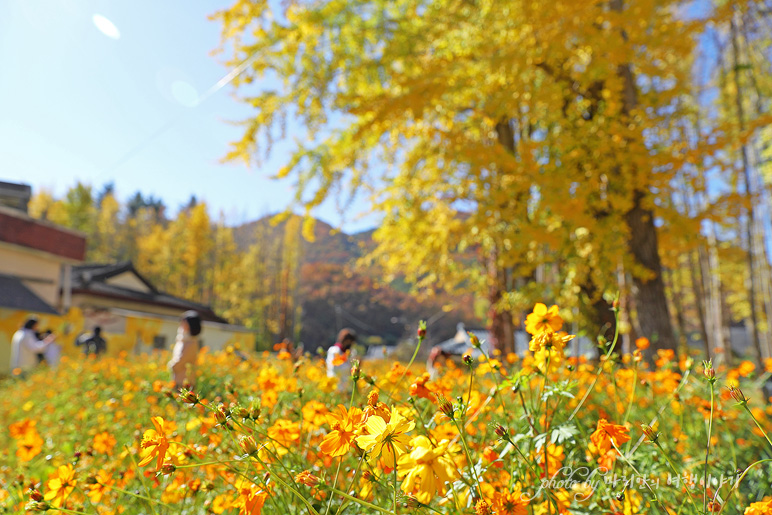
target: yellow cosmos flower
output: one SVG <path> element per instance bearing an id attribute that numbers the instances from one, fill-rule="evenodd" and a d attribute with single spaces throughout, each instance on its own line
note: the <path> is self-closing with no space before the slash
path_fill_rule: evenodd
<path id="1" fill-rule="evenodd" d="M 537 303 L 534 307 L 533 312 L 526 317 L 526 331 L 530 334 L 535 335 L 544 332 L 552 333 L 558 331 L 562 327 L 563 321 L 558 312 L 558 305 L 553 305 L 548 309 L 545 304 Z"/>
<path id="2" fill-rule="evenodd" d="M 352 407 L 348 412 L 345 407 L 339 404 L 336 411 L 331 412 L 327 415 L 327 419 L 332 431 L 325 436 L 320 445 L 320 448 L 322 452 L 332 457 L 341 456 L 348 452 L 352 445 L 356 436 L 363 424 L 363 411 L 356 407 Z"/>
<path id="3" fill-rule="evenodd" d="M 437 447 L 433 447 L 430 440 L 425 436 L 417 436 L 412 439 L 410 443 L 413 449 L 409 454 L 402 455 L 398 461 L 398 476 L 405 479 L 400 488 L 407 494 L 413 494 L 421 503 L 428 504 L 436 493 L 445 494 L 445 484 L 459 476 L 454 463 L 447 455 L 448 441 L 441 442 Z"/>
<path id="4" fill-rule="evenodd" d="M 167 422 L 161 417 L 153 417 L 152 420 L 155 429 L 149 429 L 144 433 L 141 444 L 142 452 L 143 456 L 138 465 L 144 466 L 151 462 L 157 456 L 156 470 L 160 471 L 169 447 L 169 441 L 166 436 L 174 430 L 174 423 Z"/>
<path id="5" fill-rule="evenodd" d="M 56 472 L 53 473 L 47 484 L 47 491 L 44 497 L 46 501 L 50 501 L 53 506 L 57 507 L 61 507 L 67 498 L 74 489 L 76 484 L 75 473 L 72 465 L 68 464 L 67 465 L 59 466 Z"/>
<path id="6" fill-rule="evenodd" d="M 393 407 L 388 424 L 379 416 L 372 416 L 367 420 L 366 427 L 368 434 L 357 437 L 355 442 L 364 450 L 370 452 L 370 462 L 374 463 L 378 457 L 383 468 L 395 468 L 398 457 L 407 452 L 407 446 L 410 438 L 404 434 L 415 428 L 415 423 L 406 419 Z"/>

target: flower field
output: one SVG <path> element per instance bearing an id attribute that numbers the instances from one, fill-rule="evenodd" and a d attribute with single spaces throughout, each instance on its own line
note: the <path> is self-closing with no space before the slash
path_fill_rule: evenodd
<path id="1" fill-rule="evenodd" d="M 165 355 L 81 361 L 64 360 L 56 371 L 41 370 L 27 378 L 0 382 L 0 513 L 35 511 L 99 514 L 306 514 L 323 515 L 395 513 L 488 514 L 772 513 L 772 409 L 760 389 L 772 370 L 741 361 L 734 367 L 714 366 L 668 351 L 649 355 L 645 339 L 638 340 L 634 355 L 603 354 L 598 363 L 566 356 L 564 349 L 571 336 L 563 333 L 557 311 L 538 304 L 526 325 L 533 337 L 528 356 L 465 356 L 462 362 L 447 361 L 435 379 L 424 373 L 422 363 L 354 362 L 351 380 L 341 385 L 326 375 L 322 358 L 308 355 L 295 362 L 287 352 L 243 359 L 234 351 L 200 355 L 195 390 L 175 392 L 169 382 Z"/>

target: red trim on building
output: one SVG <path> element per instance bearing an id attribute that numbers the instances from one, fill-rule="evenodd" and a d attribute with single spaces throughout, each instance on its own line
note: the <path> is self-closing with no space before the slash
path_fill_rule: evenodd
<path id="1" fill-rule="evenodd" d="M 0 241 L 33 249 L 77 261 L 83 261 L 86 253 L 86 238 L 68 230 L 60 229 L 46 223 L 29 218 L 15 216 L 4 210 L 0 212 Z"/>

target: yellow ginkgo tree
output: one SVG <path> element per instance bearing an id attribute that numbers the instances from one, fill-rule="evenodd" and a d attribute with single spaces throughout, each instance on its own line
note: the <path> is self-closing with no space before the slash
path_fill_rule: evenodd
<path id="1" fill-rule="evenodd" d="M 606 2 L 557 0 L 548 5 L 525 0 L 361 0 L 276 3 L 258 0 L 238 0 L 212 17 L 221 22 L 228 66 L 248 64 L 233 84 L 253 112 L 226 158 L 255 163 L 279 137 L 294 138 L 298 147 L 278 175 L 296 180 L 297 201 L 310 211 L 334 193 L 365 194 L 382 217 L 372 258 L 421 287 L 472 288 L 490 300 L 493 337 L 500 348 L 513 348 L 513 315 L 529 309 L 534 299 L 550 295 L 564 306 L 579 305 L 599 330 L 609 318 L 604 294 L 617 290 L 620 269 L 631 273 L 639 331 L 654 340 L 653 348 L 675 346 L 657 246 L 658 196 L 666 195 L 682 149 L 669 130 L 679 111 L 679 99 L 688 92 L 692 52 L 700 23 L 684 19 L 679 0 L 610 1 Z"/>

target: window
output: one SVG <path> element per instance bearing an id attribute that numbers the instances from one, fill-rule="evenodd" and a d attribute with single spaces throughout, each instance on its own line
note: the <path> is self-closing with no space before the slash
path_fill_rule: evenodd
<path id="1" fill-rule="evenodd" d="M 166 349 L 166 336 L 162 335 L 156 335 L 153 339 L 153 349 L 162 350 L 162 349 Z"/>

